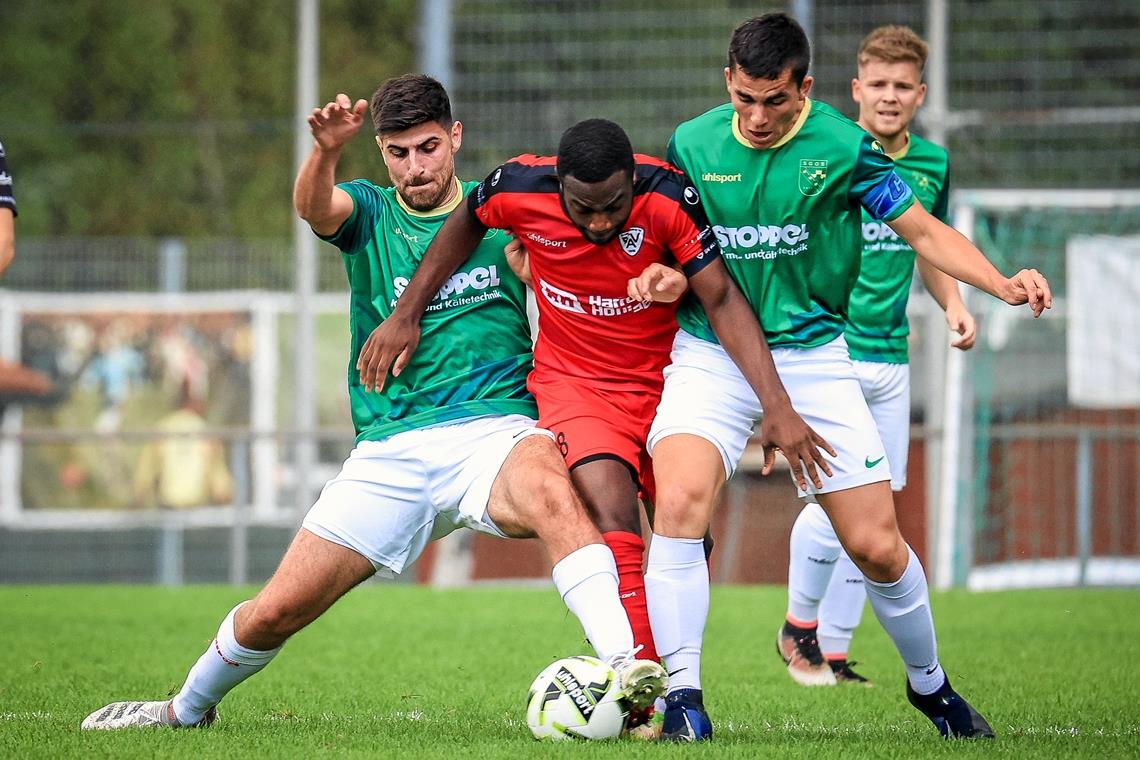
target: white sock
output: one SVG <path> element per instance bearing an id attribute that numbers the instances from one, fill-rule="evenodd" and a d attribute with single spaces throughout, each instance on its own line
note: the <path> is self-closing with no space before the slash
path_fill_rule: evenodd
<path id="1" fill-rule="evenodd" d="M 800 512 L 791 530 L 788 589 L 788 616 L 801 624 L 810 624 L 818 620 L 821 601 L 825 594 L 842 547 L 824 510 L 819 504 L 809 503 Z"/>
<path id="2" fill-rule="evenodd" d="M 236 686 L 265 667 L 282 648 L 266 651 L 251 650 L 241 646 L 236 640 L 234 632 L 234 618 L 237 610 L 246 602 L 242 602 L 230 611 L 222 622 L 215 638 L 188 673 L 186 680 L 178 694 L 174 697 L 173 708 L 175 716 L 182 725 L 190 725 L 199 721 L 210 708 L 218 704 L 224 696 Z"/>
<path id="3" fill-rule="evenodd" d="M 633 634 L 619 596 L 616 564 L 611 550 L 604 544 L 589 544 L 570 553 L 554 566 L 552 575 L 557 590 L 570 611 L 576 615 L 599 658 L 608 662 L 614 657 L 630 652 L 634 645 Z"/>
<path id="4" fill-rule="evenodd" d="M 931 613 L 927 582 L 920 561 L 908 544 L 909 561 L 901 578 L 892 583 L 879 583 L 865 578 L 866 593 L 876 616 L 894 643 L 905 664 L 910 685 L 919 694 L 934 693 L 944 681 L 945 675 L 937 659 L 936 637 Z"/>
<path id="5" fill-rule="evenodd" d="M 709 577 L 702 539 L 672 538 L 654 534 L 650 546 L 645 580 L 648 609 L 656 646 L 669 672 L 669 693 L 685 688 L 700 689 L 700 662 L 703 634 L 709 610 Z"/>
<path id="6" fill-rule="evenodd" d="M 859 626 L 866 599 L 863 574 L 843 551 L 835 565 L 833 574 L 819 608 L 818 641 L 823 655 L 831 660 L 840 656 L 846 660 L 855 627 Z"/>

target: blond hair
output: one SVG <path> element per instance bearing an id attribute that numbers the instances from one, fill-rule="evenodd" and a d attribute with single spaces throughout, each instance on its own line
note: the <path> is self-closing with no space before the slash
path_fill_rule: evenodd
<path id="1" fill-rule="evenodd" d="M 890 63 L 909 62 L 916 64 L 920 72 L 923 71 L 929 52 L 929 45 L 907 26 L 893 25 L 885 25 L 872 30 L 862 41 L 858 49 L 857 60 L 858 65 L 862 66 L 874 60 Z"/>

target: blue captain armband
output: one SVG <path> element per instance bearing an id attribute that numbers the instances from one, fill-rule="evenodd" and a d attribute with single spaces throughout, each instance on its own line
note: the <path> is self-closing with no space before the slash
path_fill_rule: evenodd
<path id="1" fill-rule="evenodd" d="M 895 171 L 891 170 L 883 179 L 869 190 L 861 199 L 861 204 L 875 220 L 891 221 L 896 218 L 914 202 L 914 194 L 910 187 L 899 177 Z"/>

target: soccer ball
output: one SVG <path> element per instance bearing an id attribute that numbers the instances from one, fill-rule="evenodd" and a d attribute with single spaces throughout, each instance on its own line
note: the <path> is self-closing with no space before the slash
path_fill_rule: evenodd
<path id="1" fill-rule="evenodd" d="M 618 678 L 613 669 L 603 661 L 589 656 L 573 656 L 556 661 L 543 669 L 530 687 L 527 703 L 527 722 L 534 736 L 539 739 L 559 740 L 575 738 L 604 739 L 617 737 L 623 730 L 628 710 L 618 700 Z"/>

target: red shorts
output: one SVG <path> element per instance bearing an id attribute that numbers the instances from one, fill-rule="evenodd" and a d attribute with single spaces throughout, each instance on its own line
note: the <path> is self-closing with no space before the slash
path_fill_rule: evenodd
<path id="1" fill-rule="evenodd" d="M 604 387 L 580 379 L 537 377 L 533 372 L 528 379 L 528 387 L 536 399 L 539 412 L 538 425 L 552 432 L 569 468 L 585 460 L 608 455 L 620 459 L 631 468 L 644 494 L 652 500 L 654 488 L 651 460 L 646 448 L 647 436 L 662 394 L 660 385 Z"/>

